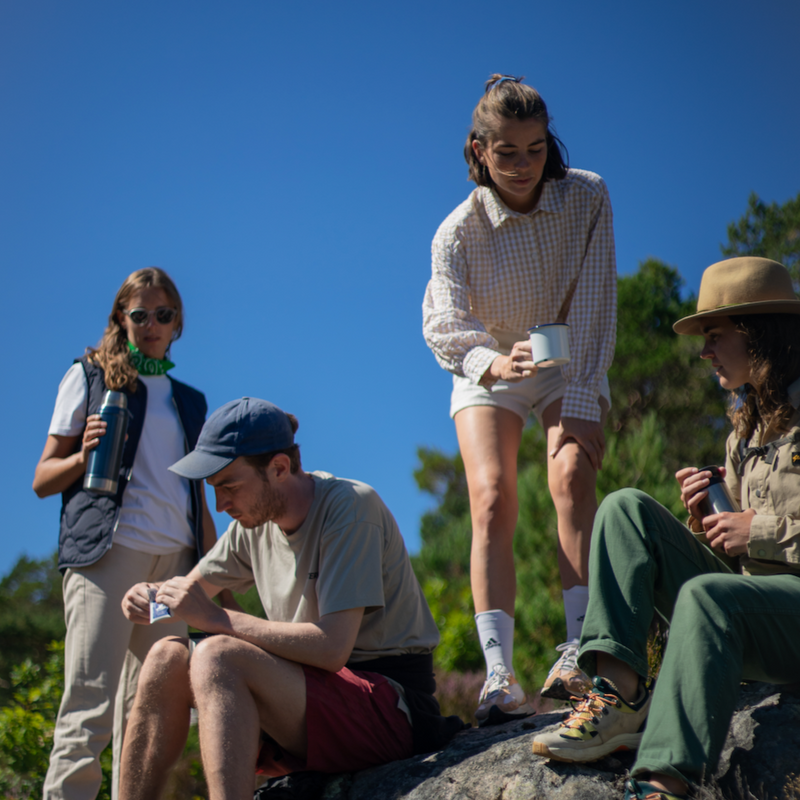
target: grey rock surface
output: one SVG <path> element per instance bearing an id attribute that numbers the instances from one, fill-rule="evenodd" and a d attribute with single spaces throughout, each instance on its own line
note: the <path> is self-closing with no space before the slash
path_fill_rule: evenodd
<path id="1" fill-rule="evenodd" d="M 623 794 L 623 785 L 634 759 L 633 753 L 619 753 L 595 763 L 581 766 L 553 762 L 531 755 L 531 743 L 538 732 L 559 722 L 563 713 L 559 711 L 496 727 L 468 730 L 457 735 L 447 748 L 439 753 L 416 757 L 358 773 L 333 777 L 325 790 L 324 800 L 610 800 L 619 800 Z M 738 773 L 760 797 L 780 799 L 791 774 L 800 774 L 800 695 L 778 687 L 758 684 L 744 687 L 739 707 L 734 717 L 716 777 L 726 795 L 738 798 Z"/>

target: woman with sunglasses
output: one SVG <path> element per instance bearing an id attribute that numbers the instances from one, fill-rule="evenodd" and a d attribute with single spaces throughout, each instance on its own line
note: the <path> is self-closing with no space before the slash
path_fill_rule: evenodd
<path id="1" fill-rule="evenodd" d="M 162 269 L 151 267 L 131 273 L 117 293 L 102 341 L 71 366 L 61 382 L 44 450 L 36 468 L 33 488 L 40 497 L 62 493 L 58 567 L 62 570 L 66 625 L 65 685 L 43 797 L 92 800 L 102 784 L 99 757 L 114 733 L 114 784 L 127 712 L 133 700 L 139 668 L 152 644 L 167 635 L 186 635 L 185 623 L 161 623 L 147 627 L 131 625 L 120 611 L 124 591 L 139 581 L 156 582 L 186 573 L 216 539 L 215 525 L 206 506 L 202 482 L 188 482 L 167 469 L 194 447 L 208 408 L 202 393 L 166 375 L 174 365 L 165 357 L 183 329 L 182 300 L 173 282 Z M 88 457 L 106 433 L 106 425 L 97 412 L 108 389 L 125 393 L 130 414 L 118 493 L 113 497 L 100 496 L 82 488 Z"/>

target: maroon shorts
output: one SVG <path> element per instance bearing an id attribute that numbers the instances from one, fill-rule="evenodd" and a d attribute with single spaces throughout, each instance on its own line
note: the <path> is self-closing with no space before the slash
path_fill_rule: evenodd
<path id="1" fill-rule="evenodd" d="M 345 668 L 336 673 L 304 665 L 307 700 L 306 718 L 307 728 L 307 757 L 305 762 L 286 753 L 271 740 L 264 743 L 259 754 L 256 772 L 270 776 L 277 776 L 304 769 L 331 773 L 355 771 L 409 757 L 413 754 L 412 731 L 407 716 L 398 706 L 398 693 L 384 676 L 373 672 L 352 671 Z"/>

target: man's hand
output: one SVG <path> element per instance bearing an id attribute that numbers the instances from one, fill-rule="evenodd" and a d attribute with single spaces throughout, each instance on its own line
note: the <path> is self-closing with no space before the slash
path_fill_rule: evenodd
<path id="1" fill-rule="evenodd" d="M 160 585 L 155 601 L 165 604 L 169 608 L 173 616 L 202 631 L 210 633 L 227 632 L 229 625 L 227 613 L 213 602 L 199 582 L 189 577 L 174 577 Z"/>
<path id="2" fill-rule="evenodd" d="M 562 417 L 559 423 L 554 444 L 549 453 L 550 458 L 554 458 L 565 443 L 571 440 L 575 441 L 586 453 L 595 471 L 600 470 L 605 451 L 605 439 L 601 422 L 569 417 Z"/>
<path id="3" fill-rule="evenodd" d="M 148 592 L 148 588 L 157 588 L 158 584 L 139 583 L 130 588 L 122 600 L 122 609 L 124 614 L 127 619 L 137 624 L 150 624 L 150 604 Z"/>
<path id="4" fill-rule="evenodd" d="M 496 357 L 480 381 L 480 385 L 491 386 L 498 380 L 502 380 L 513 383 L 518 382 L 526 378 L 533 377 L 539 369 L 532 360 L 532 353 L 530 339 L 514 343 L 511 353 L 507 356 L 501 355 Z"/>
<path id="5" fill-rule="evenodd" d="M 756 513 L 754 509 L 748 509 L 742 512 L 724 512 L 706 516 L 703 521 L 707 539 L 711 547 L 732 557 L 746 553 L 749 540 L 752 520 Z"/>

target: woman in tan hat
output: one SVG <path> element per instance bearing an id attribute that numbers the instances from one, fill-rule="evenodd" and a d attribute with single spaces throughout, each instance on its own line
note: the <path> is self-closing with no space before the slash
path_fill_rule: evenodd
<path id="1" fill-rule="evenodd" d="M 594 678 L 594 687 L 555 730 L 536 736 L 533 753 L 557 760 L 575 762 L 593 761 L 619 749 L 640 749 L 624 797 L 663 800 L 679 797 L 716 767 L 743 679 L 782 683 L 796 682 L 800 668 L 800 307 L 787 269 L 772 260 L 748 257 L 718 262 L 704 271 L 696 313 L 675 323 L 676 332 L 705 337 L 701 358 L 709 360 L 722 386 L 731 391 L 730 418 L 734 428 L 727 440 L 725 467 L 681 469 L 676 476 L 689 517 L 688 528 L 646 494 L 629 488 L 608 496 L 599 509 L 593 533 L 590 563 L 590 601 L 580 644 L 579 665 Z M 656 613 L 670 623 L 670 635 L 656 688 L 648 677 L 647 632 Z M 733 510 L 723 511 L 715 498 L 723 492 L 720 478 L 729 491 Z"/>

